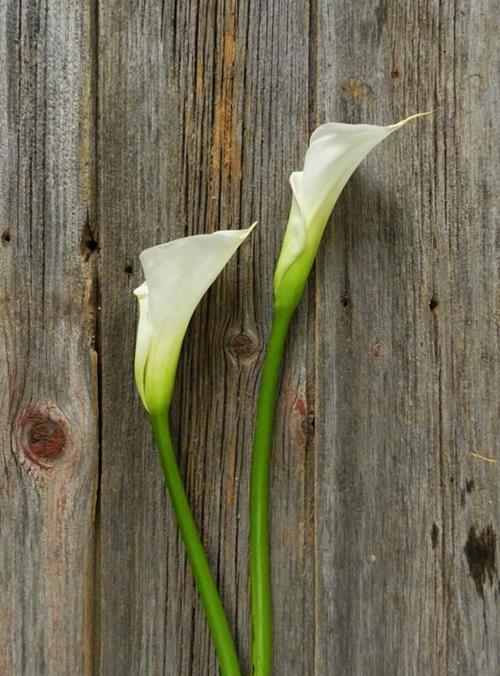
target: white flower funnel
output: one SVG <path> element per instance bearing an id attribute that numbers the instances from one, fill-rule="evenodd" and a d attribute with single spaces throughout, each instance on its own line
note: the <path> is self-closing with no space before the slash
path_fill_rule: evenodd
<path id="1" fill-rule="evenodd" d="M 410 120 L 423 114 L 416 114 L 396 124 L 383 127 L 363 124 L 355 125 L 336 123 L 326 123 L 313 132 L 305 158 L 303 171 L 291 173 L 290 180 L 293 194 L 291 210 L 282 248 L 275 272 L 274 287 L 276 305 L 296 305 L 299 301 L 325 227 L 333 209 L 345 185 L 352 174 L 369 152 L 394 131 L 400 128 Z"/>
<path id="2" fill-rule="evenodd" d="M 229 260 L 256 224 L 247 229 L 219 231 L 212 234 L 186 237 L 147 249 L 141 253 L 140 258 L 146 281 L 134 291 L 139 301 L 139 321 L 137 334 L 135 358 L 135 380 L 142 402 L 149 413 L 166 410 L 170 403 L 181 345 L 190 319 L 200 300 Z"/>

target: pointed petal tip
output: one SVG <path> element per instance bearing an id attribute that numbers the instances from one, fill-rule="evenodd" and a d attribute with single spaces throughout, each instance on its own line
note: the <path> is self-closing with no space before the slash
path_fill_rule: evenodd
<path id="1" fill-rule="evenodd" d="M 238 239 L 241 243 L 248 237 L 258 224 L 258 221 L 254 221 L 249 227 L 241 229 L 224 229 L 218 230 L 207 235 L 201 235 L 205 237 L 218 236 L 228 237 L 234 240 Z"/>
<path id="2" fill-rule="evenodd" d="M 399 129 L 407 123 L 415 119 L 433 114 L 438 108 L 434 108 L 426 112 L 417 113 L 413 114 L 396 123 L 388 126 L 392 130 Z"/>
<path id="3" fill-rule="evenodd" d="M 233 230 L 234 229 L 228 230 L 223 230 L 217 231 L 220 233 L 225 233 L 232 237 L 237 236 L 241 243 L 246 240 L 258 224 L 258 221 L 254 221 L 249 227 L 243 229 Z"/>
<path id="4" fill-rule="evenodd" d="M 242 235 L 243 235 L 243 239 L 246 239 L 257 226 L 259 222 L 256 220 L 247 228 L 241 231 Z"/>

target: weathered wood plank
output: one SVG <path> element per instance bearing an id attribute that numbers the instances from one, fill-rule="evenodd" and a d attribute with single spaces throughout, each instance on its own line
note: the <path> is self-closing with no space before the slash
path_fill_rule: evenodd
<path id="1" fill-rule="evenodd" d="M 248 477 L 255 391 L 270 310 L 272 268 L 289 208 L 288 176 L 304 153 L 308 129 L 308 8 L 298 11 L 287 3 L 241 3 L 225 2 L 107 3 L 101 7 L 99 64 L 100 138 L 99 220 L 104 264 L 101 269 L 103 364 L 103 471 L 101 487 L 101 639 L 100 673 L 217 674 L 213 651 L 168 506 L 146 419 L 133 389 L 131 367 L 136 317 L 131 291 L 141 278 L 136 258 L 142 247 L 180 235 L 246 225 L 259 217 L 261 229 L 214 286 L 193 321 L 179 373 L 174 418 L 181 464 L 196 515 L 245 661 L 248 653 L 247 534 Z M 311 546 L 296 558 L 297 542 L 304 542 L 309 506 L 306 497 L 306 433 L 302 432 L 303 398 L 313 371 L 313 352 L 305 342 L 293 342 L 285 377 L 288 404 L 280 409 L 274 491 L 276 614 L 280 628 L 288 631 L 276 644 L 277 661 L 287 673 L 306 673 L 314 644 L 305 638 L 313 624 L 312 596 L 302 582 L 313 572 Z M 287 604 L 293 605 L 297 620 L 290 624 Z"/>
<path id="2" fill-rule="evenodd" d="M 415 3 L 271 2 L 132 0 L 89 3 L 0 2 L 0 270 L 2 384 L 0 406 L 2 460 L 0 474 L 0 674 L 216 674 L 215 658 L 167 500 L 147 421 L 134 389 L 132 363 L 136 315 L 131 291 L 141 278 L 137 257 L 142 248 L 169 238 L 261 221 L 260 228 L 213 287 L 194 318 L 181 362 L 173 418 L 182 469 L 246 667 L 248 663 L 247 526 L 249 460 L 255 397 L 270 314 L 271 277 L 290 203 L 288 173 L 300 167 L 310 131 L 324 120 L 389 122 L 411 112 L 439 106 L 433 118 L 419 121 L 382 145 L 353 177 L 329 226 L 316 271 L 291 330 L 277 419 L 273 474 L 273 560 L 276 674 L 496 674 L 499 651 L 498 517 L 499 347 L 498 227 L 492 201 L 499 191 L 498 155 L 491 140 L 498 135 L 498 58 L 493 47 L 499 24 L 493 3 Z M 96 531 L 97 399 L 101 401 L 101 470 Z M 98 288 L 101 312 L 98 329 L 102 387 L 98 398 L 94 338 Z M 94 143 L 98 153 L 98 177 L 93 164 Z"/>
<path id="3" fill-rule="evenodd" d="M 317 268 L 318 319 L 316 515 L 318 545 L 316 674 L 497 674 L 499 653 L 497 550 L 498 480 L 496 465 L 473 455 L 495 456 L 498 446 L 499 319 L 498 306 L 498 229 L 491 198 L 498 193 L 498 154 L 489 141 L 498 131 L 498 58 L 492 59 L 497 14 L 492 3 L 365 3 L 352 12 L 345 3 L 320 2 L 317 27 L 318 61 L 317 107 L 320 120 L 391 122 L 414 111 L 438 107 L 435 115 L 392 138 L 364 163 L 345 191 L 324 243 Z"/>
<path id="4" fill-rule="evenodd" d="M 92 59 L 92 19 L 85 3 L 0 2 L 0 7 L 0 296 L 1 368 L 0 420 L 2 459 L 0 466 L 0 673 L 11 676 L 87 674 L 91 672 L 91 625 L 93 582 L 93 519 L 97 470 L 97 411 L 96 362 L 94 349 L 93 242 L 88 224 L 92 211 L 93 95 L 91 85 Z"/>

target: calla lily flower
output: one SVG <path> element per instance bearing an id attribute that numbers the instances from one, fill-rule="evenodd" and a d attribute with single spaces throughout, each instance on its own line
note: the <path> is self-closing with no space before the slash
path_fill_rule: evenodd
<path id="1" fill-rule="evenodd" d="M 367 154 L 392 133 L 421 114 L 417 114 L 390 126 L 359 124 L 327 123 L 317 128 L 312 134 L 309 147 L 306 153 L 303 171 L 291 173 L 290 180 L 293 196 L 291 210 L 282 248 L 275 272 L 274 289 L 276 306 L 295 306 L 299 301 L 315 257 L 325 227 L 340 195 L 349 178 Z"/>
<path id="2" fill-rule="evenodd" d="M 191 317 L 202 297 L 255 225 L 245 230 L 218 231 L 212 234 L 187 237 L 147 249 L 141 253 L 140 258 L 146 281 L 134 291 L 139 303 L 139 314 L 135 358 L 135 378 L 140 397 L 149 415 L 166 483 L 175 516 L 212 636 L 222 676 L 240 676 L 241 671 L 235 646 L 227 618 L 187 497 L 176 459 L 168 422 L 168 414 L 179 356 L 184 336 Z"/>
<path id="3" fill-rule="evenodd" d="M 272 621 L 269 516 L 269 486 L 274 414 L 279 390 L 280 373 L 290 322 L 301 297 L 328 219 L 347 181 L 365 156 L 390 134 L 418 115 L 415 115 L 389 127 L 328 123 L 321 126 L 312 133 L 302 171 L 291 173 L 290 180 L 293 196 L 289 219 L 274 278 L 274 299 L 272 324 L 262 368 L 255 422 L 250 487 L 249 562 L 251 601 L 252 648 L 251 652 L 252 672 L 256 676 L 266 676 L 272 673 Z"/>
<path id="4" fill-rule="evenodd" d="M 187 327 L 193 313 L 205 293 L 255 225 L 243 230 L 222 230 L 212 234 L 191 236 L 179 239 L 144 250 L 140 257 L 146 281 L 134 291 L 139 303 L 139 321 L 137 333 L 135 360 L 135 380 L 142 402 L 149 413 L 165 411 L 170 403 L 180 350 Z"/>

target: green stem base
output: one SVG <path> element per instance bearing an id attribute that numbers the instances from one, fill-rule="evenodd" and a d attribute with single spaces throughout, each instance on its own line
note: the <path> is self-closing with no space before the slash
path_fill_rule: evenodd
<path id="1" fill-rule="evenodd" d="M 179 471 L 171 439 L 167 414 L 151 414 L 150 418 L 159 452 L 163 471 L 178 525 L 186 549 L 187 555 L 206 616 L 218 658 L 222 676 L 241 676 L 237 655 L 224 609 L 193 517 Z"/>

